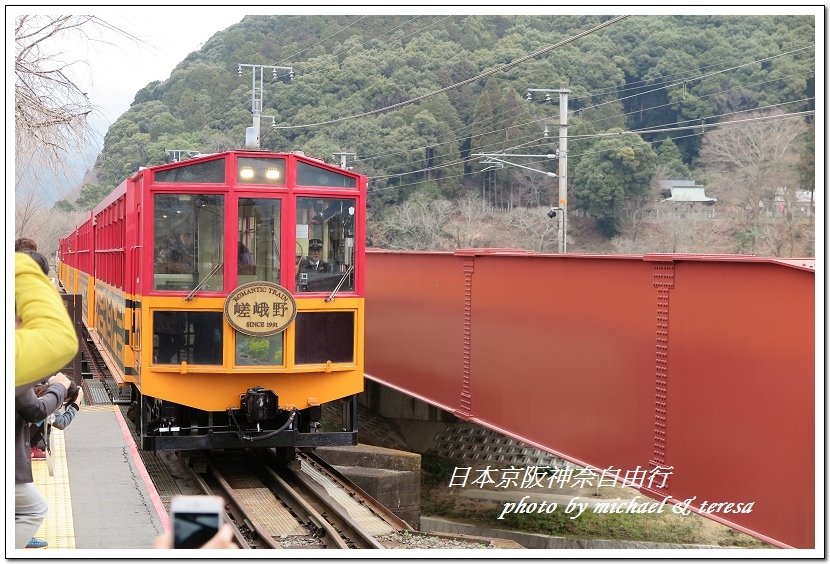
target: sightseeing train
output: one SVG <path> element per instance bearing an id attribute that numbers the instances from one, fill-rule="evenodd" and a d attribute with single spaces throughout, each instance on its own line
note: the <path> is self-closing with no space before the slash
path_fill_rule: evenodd
<path id="1" fill-rule="evenodd" d="M 128 178 L 91 211 L 87 219 L 59 241 L 58 276 L 64 292 L 81 295 L 83 322 L 123 396 L 129 393 L 131 417 L 143 450 L 180 450 L 270 447 L 293 453 L 294 448 L 357 444 L 356 396 L 364 389 L 364 241 L 367 177 L 297 152 L 274 153 L 248 149 L 196 156 L 187 160 L 143 168 Z M 324 405 L 330 402 L 341 407 L 342 420 L 333 425 L 320 424 Z"/>

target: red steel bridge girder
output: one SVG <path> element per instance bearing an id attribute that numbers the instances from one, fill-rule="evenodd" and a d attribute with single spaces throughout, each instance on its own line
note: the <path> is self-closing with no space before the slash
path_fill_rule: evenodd
<path id="1" fill-rule="evenodd" d="M 370 378 L 434 405 L 582 465 L 627 470 L 672 466 L 667 488 L 641 491 L 658 499 L 684 500 L 694 496 L 693 510 L 703 502 L 753 503 L 752 512 L 702 514 L 779 546 L 811 548 L 815 545 L 815 332 L 814 274 L 812 261 L 781 261 L 753 257 L 674 255 L 618 256 L 551 255 L 479 249 L 453 253 L 367 252 L 366 316 L 366 372 Z"/>

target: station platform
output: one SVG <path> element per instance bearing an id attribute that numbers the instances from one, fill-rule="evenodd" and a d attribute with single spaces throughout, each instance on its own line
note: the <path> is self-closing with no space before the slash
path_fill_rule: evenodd
<path id="1" fill-rule="evenodd" d="M 46 460 L 32 460 L 34 482 L 49 503 L 49 513 L 35 536 L 48 540 L 48 547 L 40 549 L 12 549 L 13 535 L 7 538 L 7 557 L 40 558 L 56 558 L 59 551 L 72 551 L 66 556 L 77 557 L 87 549 L 95 551 L 88 556 L 108 556 L 100 550 L 118 551 L 113 556 L 124 557 L 159 556 L 159 552 L 153 549 L 153 541 L 170 526 L 165 507 L 145 467 L 118 406 L 112 405 L 82 405 L 72 422 L 64 431 L 53 429 L 51 439 L 54 476 L 50 476 Z"/>

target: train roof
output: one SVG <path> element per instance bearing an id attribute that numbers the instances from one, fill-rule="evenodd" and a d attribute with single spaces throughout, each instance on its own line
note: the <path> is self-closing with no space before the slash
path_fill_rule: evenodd
<path id="1" fill-rule="evenodd" d="M 364 175 L 357 172 L 327 163 L 322 159 L 307 155 L 302 151 L 271 151 L 251 149 L 236 149 L 221 152 L 191 155 L 186 159 L 170 163 L 165 163 L 140 168 L 130 178 L 146 170 L 156 171 L 172 169 L 191 165 L 197 163 L 228 156 L 259 157 L 272 157 L 291 158 L 328 169 L 339 174 L 356 178 Z"/>
<path id="2" fill-rule="evenodd" d="M 270 157 L 292 159 L 318 167 L 340 175 L 356 179 L 365 178 L 363 174 L 336 165 L 328 164 L 324 160 L 307 155 L 302 151 L 272 151 L 257 149 L 235 149 L 216 153 L 194 154 L 188 153 L 188 158 L 174 162 L 141 167 L 135 172 L 126 178 L 101 201 L 90 210 L 92 216 L 98 214 L 126 191 L 128 181 L 135 181 L 139 176 L 150 172 L 155 173 L 161 171 L 187 167 L 202 162 L 228 157 L 238 156 L 255 158 L 260 157 Z M 90 219 L 88 215 L 71 230 L 75 231 Z"/>

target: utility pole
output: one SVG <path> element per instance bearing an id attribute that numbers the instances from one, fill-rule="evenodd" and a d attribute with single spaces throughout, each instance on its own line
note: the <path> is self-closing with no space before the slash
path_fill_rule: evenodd
<path id="1" fill-rule="evenodd" d="M 350 156 L 357 157 L 356 153 L 342 152 L 337 153 L 333 153 L 334 157 L 340 156 L 340 167 L 346 169 L 347 167 L 346 163 L 347 161 L 347 157 Z"/>
<path id="2" fill-rule="evenodd" d="M 253 122 L 252 127 L 246 129 L 246 147 L 260 149 L 260 121 L 261 117 L 272 118 L 272 126 L 276 125 L 275 116 L 262 115 L 264 97 L 263 93 L 264 89 L 264 79 L 263 74 L 265 69 L 272 70 L 272 78 L 277 79 L 277 70 L 288 70 L 289 80 L 293 79 L 293 68 L 268 65 L 238 64 L 238 73 L 241 77 L 243 73 L 243 67 L 247 67 L 251 68 L 252 74 L 252 104 L 251 109 L 253 117 Z"/>
<path id="3" fill-rule="evenodd" d="M 564 87 L 559 89 L 527 89 L 527 100 L 532 101 L 532 92 L 546 92 L 546 102 L 552 102 L 549 92 L 559 93 L 560 118 L 559 123 L 559 146 L 558 153 L 559 163 L 558 167 L 559 187 L 559 202 L 558 206 L 561 210 L 562 216 L 559 225 L 558 235 L 559 241 L 559 249 L 561 253 L 567 252 L 567 215 L 568 199 L 567 192 L 568 188 L 567 181 L 567 157 L 568 95 L 571 91 Z"/>

